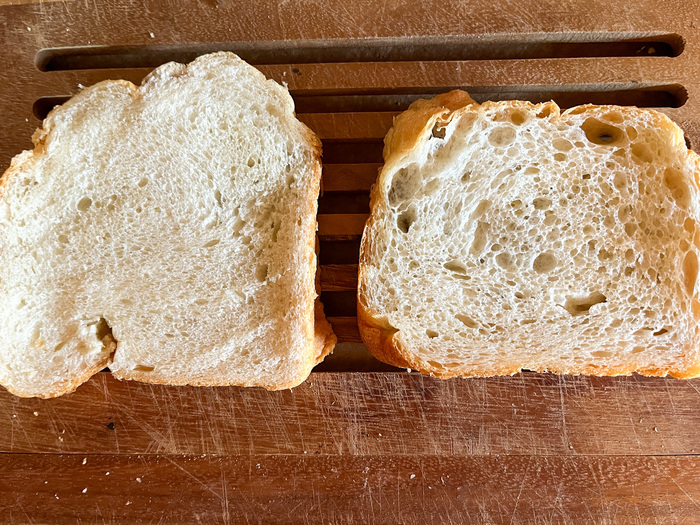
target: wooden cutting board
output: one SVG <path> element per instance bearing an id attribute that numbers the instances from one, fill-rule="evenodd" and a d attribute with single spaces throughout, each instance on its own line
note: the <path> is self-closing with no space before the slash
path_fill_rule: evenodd
<path id="1" fill-rule="evenodd" d="M 698 523 L 700 514 L 700 382 L 641 377 L 597 378 L 525 373 L 506 378 L 442 381 L 393 369 L 374 360 L 360 343 L 354 309 L 359 238 L 368 209 L 368 192 L 381 162 L 382 139 L 397 112 L 418 98 L 461 86 L 479 101 L 517 98 L 535 101 L 554 100 L 565 107 L 592 102 L 660 108 L 681 125 L 690 144 L 700 145 L 700 5 L 695 1 L 549 0 L 529 4 L 507 0 L 359 2 L 259 1 L 246 5 L 227 0 L 113 0 L 0 2 L 0 156 L 2 170 L 14 155 L 31 146 L 29 137 L 49 110 L 82 87 L 110 77 L 139 81 L 155 66 L 171 60 L 185 61 L 214 50 L 233 50 L 291 90 L 300 116 L 324 141 L 324 193 L 318 204 L 322 298 L 341 345 L 303 385 L 290 391 L 268 392 L 259 389 L 166 387 L 120 382 L 102 372 L 70 395 L 53 400 L 19 399 L 0 391 L 0 522 L 18 523 L 116 522 L 130 523 Z"/>

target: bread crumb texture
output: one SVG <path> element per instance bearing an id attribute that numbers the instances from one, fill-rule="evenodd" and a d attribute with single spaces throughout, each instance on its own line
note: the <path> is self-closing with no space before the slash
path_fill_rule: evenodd
<path id="1" fill-rule="evenodd" d="M 139 88 L 126 81 L 105 81 L 86 89 L 52 112 L 34 136 L 35 150 L 18 155 L 3 177 L 0 201 L 0 305 L 0 382 L 17 395 L 50 397 L 71 391 L 105 365 L 118 377 L 158 383 L 206 385 L 230 384 L 285 388 L 302 382 L 321 355 L 314 334 L 315 216 L 320 176 L 320 141 L 294 117 L 293 102 L 288 92 L 231 53 L 217 53 L 199 58 L 187 66 L 171 62 L 153 71 Z"/>
<path id="2" fill-rule="evenodd" d="M 561 113 L 556 103 L 534 104 L 519 101 L 476 103 L 465 99 L 463 93 L 451 93 L 432 101 L 423 101 L 398 117 L 386 140 L 385 163 L 372 194 L 371 216 L 363 234 L 358 303 L 361 333 L 377 357 L 441 377 L 512 374 L 524 369 L 574 374 L 616 375 L 633 373 L 690 377 L 700 375 L 699 343 L 698 256 L 700 245 L 700 203 L 698 199 L 699 156 L 686 148 L 681 130 L 663 114 L 651 110 L 611 106 L 580 106 Z M 456 96 L 466 102 L 456 109 L 444 101 Z"/>

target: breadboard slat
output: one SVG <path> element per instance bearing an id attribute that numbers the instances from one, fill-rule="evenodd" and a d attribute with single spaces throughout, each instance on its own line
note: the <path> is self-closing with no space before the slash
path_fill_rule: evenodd
<path id="1" fill-rule="evenodd" d="M 82 457 L 31 454 L 0 456 L 4 482 L 0 491 L 0 511 L 11 523 L 36 522 L 101 522 L 116 519 L 132 523 L 166 522 L 171 523 L 228 523 L 231 517 L 249 516 L 258 523 L 402 523 L 411 524 L 442 523 L 524 523 L 534 520 L 544 523 L 640 523 L 643 515 L 661 523 L 694 523 L 700 491 L 700 461 L 695 457 L 659 458 L 638 457 L 574 458 L 517 456 L 468 458 L 444 456 L 386 458 L 370 456 L 348 457 L 329 456 L 324 452 L 306 457 L 286 456 L 209 457 L 187 456 L 90 456 L 84 465 Z M 16 500 L 13 489 L 20 486 L 33 495 L 31 506 Z"/>
<path id="2" fill-rule="evenodd" d="M 697 409 L 699 382 L 634 376 L 604 378 L 525 373 L 500 378 L 439 380 L 414 373 L 319 373 L 313 373 L 308 381 L 291 390 L 270 392 L 257 388 L 223 387 L 219 388 L 173 387 L 115 380 L 109 373 L 96 375 L 74 393 L 52 400 L 22 399 L 0 390 L 0 451 L 9 453 L 92 454 L 140 454 L 297 455 L 331 454 L 345 457 L 369 454 L 388 457 L 444 455 L 465 457 L 510 454 L 576 457 L 582 455 L 692 455 L 700 452 L 700 414 Z"/>
<path id="3" fill-rule="evenodd" d="M 321 266 L 321 288 L 325 291 L 341 291 L 356 290 L 357 284 L 357 279 L 358 265 L 354 264 L 347 264 L 345 265 L 329 265 Z"/>
<path id="4" fill-rule="evenodd" d="M 338 339 L 339 343 L 361 343 L 363 342 L 360 335 L 356 317 L 333 317 L 329 316 L 328 320 L 332 326 L 334 332 Z"/>
<path id="5" fill-rule="evenodd" d="M 318 235 L 323 240 L 348 240 L 361 236 L 368 214 L 327 214 L 318 216 Z"/>
<path id="6" fill-rule="evenodd" d="M 381 164 L 375 163 L 368 163 L 364 164 L 328 164 L 323 167 L 323 188 L 324 192 L 344 191 L 368 191 L 376 181 Z"/>

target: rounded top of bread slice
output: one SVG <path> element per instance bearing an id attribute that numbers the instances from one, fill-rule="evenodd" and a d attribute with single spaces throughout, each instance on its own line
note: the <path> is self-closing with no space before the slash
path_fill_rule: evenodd
<path id="1" fill-rule="evenodd" d="M 685 146 L 682 131 L 666 116 L 653 110 L 612 106 L 581 106 L 562 112 L 555 103 L 535 104 L 521 101 L 476 103 L 461 91 L 418 102 L 397 118 L 385 141 L 385 163 L 372 193 L 371 214 L 363 235 L 359 273 L 358 319 L 364 340 L 379 359 L 442 377 L 511 374 L 523 369 L 568 373 L 672 375 L 687 378 L 700 374 L 700 306 L 697 282 L 700 229 L 699 157 Z"/>
<path id="2" fill-rule="evenodd" d="M 155 69 L 139 87 L 125 81 L 106 81 L 87 88 L 51 112 L 33 138 L 36 149 L 18 155 L 3 177 L 0 199 L 0 300 L 4 314 L 0 320 L 0 382 L 16 395 L 50 397 L 69 392 L 106 365 L 118 377 L 159 383 L 208 385 L 231 384 L 285 388 L 302 382 L 321 354 L 314 334 L 315 214 L 320 177 L 320 144 L 316 136 L 295 118 L 293 102 L 287 90 L 229 52 L 202 56 L 188 65 L 169 63 Z"/>

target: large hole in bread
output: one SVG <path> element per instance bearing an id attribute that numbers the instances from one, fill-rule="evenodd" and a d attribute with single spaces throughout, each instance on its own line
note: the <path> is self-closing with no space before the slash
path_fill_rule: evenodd
<path id="1" fill-rule="evenodd" d="M 79 212 L 84 212 L 88 210 L 92 204 L 92 200 L 88 197 L 83 197 L 77 204 L 77 208 Z"/>
<path id="2" fill-rule="evenodd" d="M 431 133 L 433 138 L 444 139 L 446 134 L 446 130 L 445 127 L 440 125 L 441 124 L 436 123 L 432 129 L 432 133 Z"/>
<path id="3" fill-rule="evenodd" d="M 477 255 L 481 253 L 484 249 L 486 245 L 490 226 L 489 224 L 481 221 L 479 221 L 475 230 L 472 245 L 470 249 L 470 255 Z"/>
<path id="4" fill-rule="evenodd" d="M 468 315 L 462 314 L 457 314 L 456 313 L 455 318 L 461 322 L 467 327 L 471 329 L 478 328 L 479 324 L 470 317 Z"/>
<path id="5" fill-rule="evenodd" d="M 623 130 L 615 126 L 603 122 L 595 118 L 592 117 L 585 120 L 581 126 L 581 127 L 589 141 L 595 144 L 600 145 L 610 146 L 619 144 L 623 142 L 626 136 Z"/>
<path id="6" fill-rule="evenodd" d="M 669 166 L 664 173 L 664 183 L 671 192 L 674 199 L 680 207 L 687 208 L 690 204 L 690 191 L 688 186 L 684 179 L 683 173 L 677 169 Z"/>
<path id="7" fill-rule="evenodd" d="M 552 253 L 546 252 L 540 254 L 534 259 L 533 264 L 533 270 L 539 273 L 547 273 L 554 269 L 557 264 L 557 259 Z"/>
<path id="8" fill-rule="evenodd" d="M 392 207 L 413 197 L 421 186 L 421 178 L 419 170 L 418 170 L 414 164 L 400 170 L 394 174 L 388 194 L 388 201 Z"/>
<path id="9" fill-rule="evenodd" d="M 698 259 L 696 253 L 692 251 L 686 254 L 683 263 L 683 269 L 684 283 L 687 293 L 692 296 L 694 292 L 696 282 L 698 273 Z"/>
<path id="10" fill-rule="evenodd" d="M 552 204 L 552 203 L 551 199 L 543 197 L 538 197 L 533 200 L 533 205 L 535 209 L 540 210 L 545 210 L 549 208 Z"/>
<path id="11" fill-rule="evenodd" d="M 493 129 L 489 135 L 488 139 L 491 145 L 498 147 L 503 147 L 507 146 L 513 142 L 515 138 L 516 134 L 515 129 L 509 126 L 500 126 Z"/>
<path id="12" fill-rule="evenodd" d="M 444 264 L 443 267 L 448 270 L 452 272 L 464 275 L 468 272 L 465 265 L 460 262 L 455 260 L 456 261 L 451 261 Z"/>
<path id="13" fill-rule="evenodd" d="M 606 302 L 606 298 L 601 292 L 594 292 L 585 297 L 567 297 L 564 307 L 572 316 L 576 316 L 588 314 L 591 307 L 597 304 Z"/>
<path id="14" fill-rule="evenodd" d="M 518 126 L 524 124 L 527 118 L 528 118 L 528 114 L 518 109 L 511 109 L 507 114 L 509 121 Z"/>
<path id="15" fill-rule="evenodd" d="M 397 226 L 402 233 L 407 233 L 416 220 L 417 216 L 415 208 L 412 206 L 400 214 L 397 219 Z"/>
<path id="16" fill-rule="evenodd" d="M 258 264 L 256 268 L 255 275 L 256 280 L 259 282 L 263 282 L 267 279 L 268 273 L 268 265 L 266 264 Z"/>

